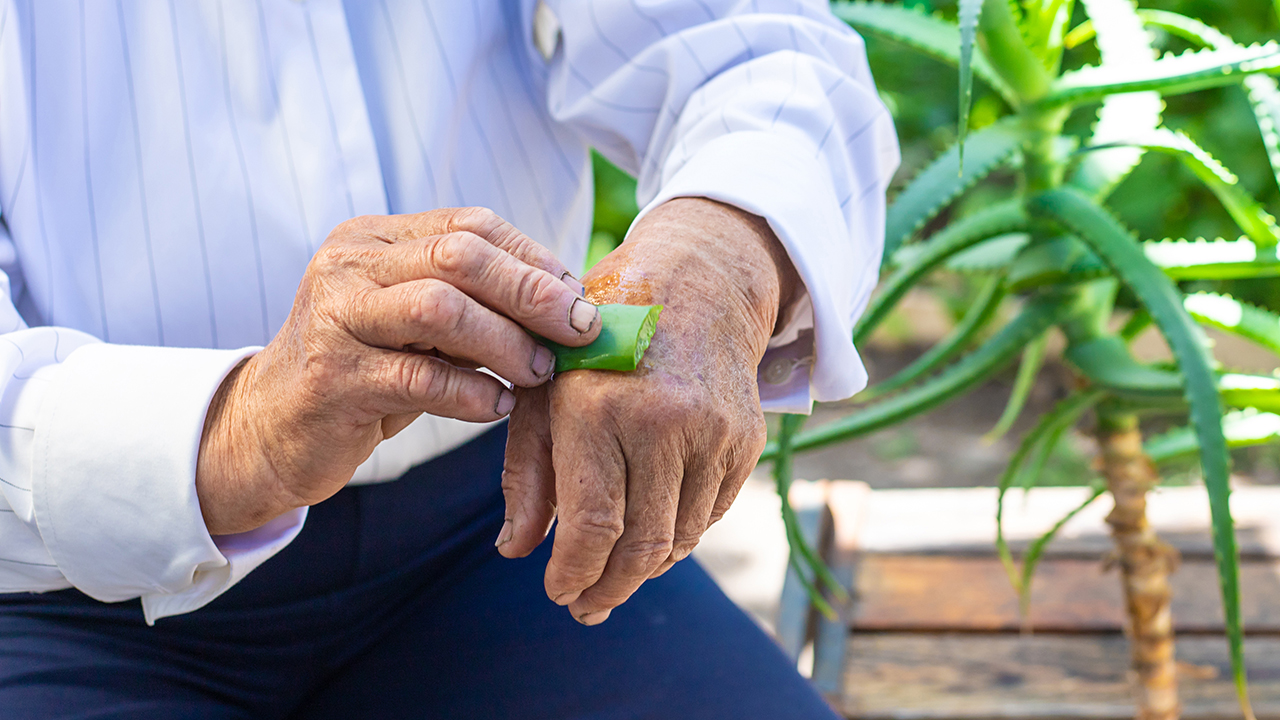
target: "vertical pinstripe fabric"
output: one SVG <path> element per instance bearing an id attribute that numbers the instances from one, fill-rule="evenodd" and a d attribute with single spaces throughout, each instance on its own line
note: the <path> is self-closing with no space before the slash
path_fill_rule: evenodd
<path id="1" fill-rule="evenodd" d="M 799 267 L 812 296 L 785 340 L 816 322 L 814 394 L 822 398 L 855 390 L 862 370 L 847 333 L 876 276 L 885 184 L 897 160 L 891 125 L 875 95 L 859 38 L 829 14 L 822 0 L 544 0 L 562 28 L 549 62 L 533 44 L 534 0 L 0 0 L 0 281 L 0 406 L 0 591 L 76 586 L 102 600 L 142 596 L 150 618 L 185 611 L 209 601 L 289 541 L 303 520 L 302 512 L 233 542 L 209 539 L 190 490 L 204 407 L 225 370 L 271 338 L 286 318 L 307 263 L 330 229 L 354 215 L 416 212 L 441 206 L 488 205 L 575 267 L 583 261 L 591 221 L 590 145 L 640 176 L 641 204 L 703 194 L 767 216 Z M 354 481 L 382 481 L 479 433 L 475 426 L 426 417 L 376 451 Z M 790 402 L 808 404 L 811 384 L 801 377 Z"/>

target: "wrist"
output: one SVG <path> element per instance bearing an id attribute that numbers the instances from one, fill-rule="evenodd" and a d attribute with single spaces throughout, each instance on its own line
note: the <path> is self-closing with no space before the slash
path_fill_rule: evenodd
<path id="1" fill-rule="evenodd" d="M 252 372 L 253 358 L 248 358 L 229 373 L 212 399 L 206 415 L 197 462 L 196 483 L 197 495 L 206 527 L 211 535 L 228 535 L 252 530 L 297 507 L 297 503 L 289 503 L 282 493 L 273 490 L 278 484 L 267 463 L 261 461 L 266 455 L 255 450 L 261 447 L 260 438 L 246 411 L 247 385 Z"/>

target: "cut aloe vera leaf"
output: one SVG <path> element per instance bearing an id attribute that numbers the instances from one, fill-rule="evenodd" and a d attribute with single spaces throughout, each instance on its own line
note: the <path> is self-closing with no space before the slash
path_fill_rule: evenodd
<path id="1" fill-rule="evenodd" d="M 598 306 L 602 327 L 598 338 L 587 346 L 579 347 L 569 347 L 543 339 L 542 342 L 555 354 L 555 373 L 581 369 L 611 370 L 625 372 L 635 370 L 648 347 L 655 330 L 662 305 L 642 306 L 607 304 Z"/>

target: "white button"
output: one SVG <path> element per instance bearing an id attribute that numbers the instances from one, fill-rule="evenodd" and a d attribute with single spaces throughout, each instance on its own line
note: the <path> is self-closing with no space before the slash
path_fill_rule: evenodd
<path id="1" fill-rule="evenodd" d="M 545 1 L 541 0 L 536 7 L 535 11 L 533 29 L 533 38 L 535 46 L 545 61 L 549 62 L 554 54 L 561 37 L 561 24 L 558 18 Z"/>
<path id="2" fill-rule="evenodd" d="M 791 378 L 796 364 L 790 359 L 783 357 L 779 357 L 774 359 L 766 366 L 762 375 L 765 382 L 772 385 L 782 385 L 788 382 Z"/>

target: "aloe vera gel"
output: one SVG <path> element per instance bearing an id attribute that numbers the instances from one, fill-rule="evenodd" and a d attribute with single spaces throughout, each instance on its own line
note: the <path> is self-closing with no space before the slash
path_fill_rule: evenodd
<path id="1" fill-rule="evenodd" d="M 602 327 L 597 339 L 585 347 L 569 347 L 543 339 L 542 341 L 555 355 L 555 373 L 579 369 L 609 370 L 627 372 L 636 368 L 648 347 L 655 330 L 658 318 L 663 305 L 643 306 L 608 304 L 598 306 Z"/>

